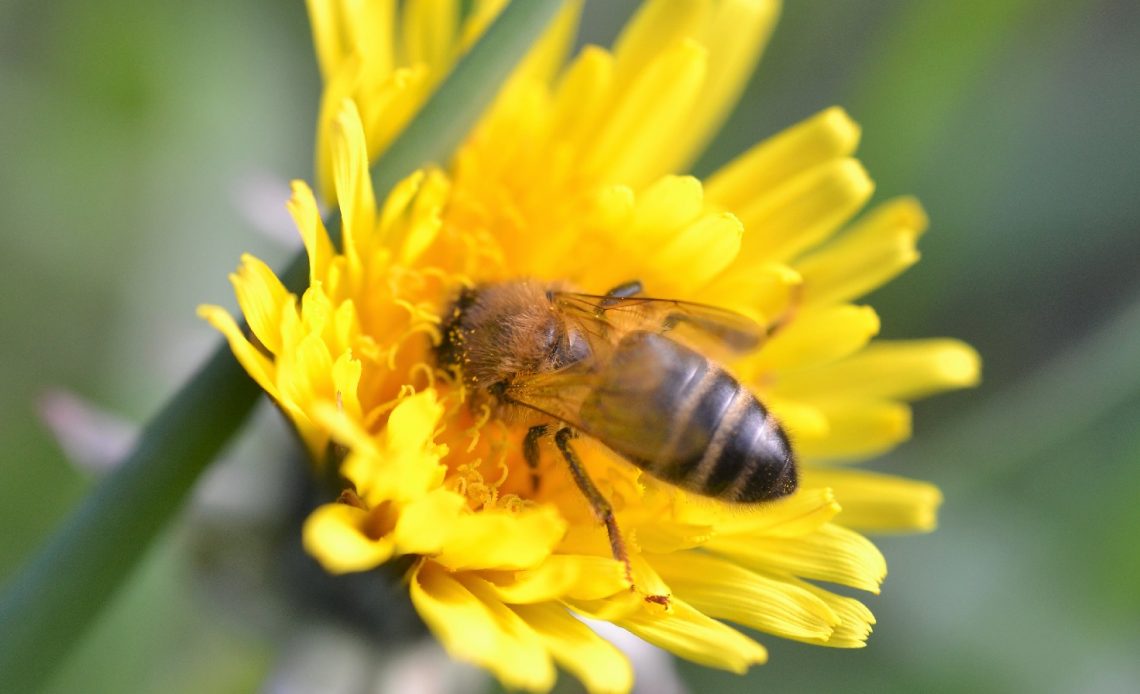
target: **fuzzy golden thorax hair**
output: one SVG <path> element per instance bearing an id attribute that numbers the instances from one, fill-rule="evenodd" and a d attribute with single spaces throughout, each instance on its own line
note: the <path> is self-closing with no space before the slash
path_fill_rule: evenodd
<path id="1" fill-rule="evenodd" d="M 565 286 L 525 280 L 482 285 L 464 289 L 444 316 L 442 342 L 436 351 L 440 366 L 456 372 L 478 400 L 503 391 L 519 376 L 554 371 L 575 360 L 570 348 L 571 340 L 567 326 L 551 300 L 552 292 L 565 290 Z"/>

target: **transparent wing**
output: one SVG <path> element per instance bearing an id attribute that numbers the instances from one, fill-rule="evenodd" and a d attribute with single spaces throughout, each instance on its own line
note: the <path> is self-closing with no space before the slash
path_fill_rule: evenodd
<path id="1" fill-rule="evenodd" d="M 582 417 L 582 405 L 593 396 L 596 401 L 600 395 L 608 402 L 644 403 L 655 392 L 666 373 L 662 363 L 623 363 L 616 374 L 610 367 L 615 351 L 624 336 L 640 331 L 663 335 L 714 358 L 729 357 L 753 350 L 768 336 L 764 326 L 742 315 L 716 307 L 674 300 L 637 297 L 624 298 L 554 291 L 551 300 L 566 322 L 568 334 L 584 340 L 585 348 L 570 350 L 580 353 L 581 358 L 560 370 L 517 377 L 503 394 L 510 400 L 560 420 L 588 433 L 598 424 Z"/>
<path id="2" fill-rule="evenodd" d="M 617 298 L 608 296 L 561 292 L 552 294 L 553 303 L 569 318 L 574 318 L 588 337 L 607 336 L 611 341 L 628 332 L 638 330 L 664 334 L 711 356 L 729 356 L 741 354 L 758 348 L 766 339 L 768 330 L 764 326 L 745 316 L 722 308 L 677 300 L 640 297 Z"/>
<path id="3" fill-rule="evenodd" d="M 598 377 L 597 371 L 592 365 L 579 363 L 553 372 L 536 374 L 516 379 L 503 393 L 506 399 L 567 423 L 579 430 L 588 431 L 581 417 L 582 405 L 594 390 Z"/>

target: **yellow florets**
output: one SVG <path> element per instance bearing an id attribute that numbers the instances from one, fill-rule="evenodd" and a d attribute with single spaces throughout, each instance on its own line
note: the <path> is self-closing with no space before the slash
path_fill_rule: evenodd
<path id="1" fill-rule="evenodd" d="M 388 135 L 376 133 L 390 89 L 430 83 L 462 46 L 461 30 L 450 35 L 454 43 L 404 70 L 376 59 L 376 45 L 358 37 L 332 46 L 330 22 L 356 32 L 363 21 L 348 4 L 333 14 L 311 9 L 327 88 L 321 126 L 321 178 L 341 209 L 343 251 L 334 250 L 309 187 L 296 182 L 290 207 L 310 257 L 310 287 L 298 302 L 256 258 L 246 257 L 232 279 L 253 340 L 221 309 L 205 306 L 201 313 L 226 335 L 238 359 L 292 421 L 317 461 L 332 442 L 348 451 L 340 472 L 353 486 L 353 497 L 318 507 L 304 527 L 305 546 L 330 572 L 363 571 L 402 554 L 418 557 L 408 578 L 414 607 L 452 655 L 488 667 L 509 687 L 541 691 L 553 686 L 555 661 L 597 691 L 628 691 L 633 677 L 626 658 L 574 616 L 606 620 L 692 661 L 740 672 L 767 659 L 764 648 L 720 619 L 810 644 L 862 647 L 875 619 L 862 603 L 816 585 L 825 581 L 876 593 L 887 569 L 882 556 L 859 530 L 930 530 L 941 497 L 932 485 L 825 464 L 880 453 L 910 436 L 909 399 L 976 383 L 979 360 L 970 348 L 956 341 L 874 342 L 880 323 L 872 308 L 849 304 L 917 261 L 914 243 L 927 224 L 920 206 L 908 198 L 891 200 L 847 226 L 872 193 L 870 178 L 853 158 L 860 131 L 840 109 L 830 109 L 756 146 L 707 180 L 677 174 L 707 140 L 739 91 L 775 19 L 776 2 L 685 2 L 687 14 L 662 1 L 648 2 L 610 52 L 591 46 L 558 71 L 574 18 L 568 13 L 518 72 L 446 170 L 417 171 L 378 203 L 368 175 L 369 162 Z M 523 430 L 470 405 L 462 383 L 435 364 L 442 317 L 463 285 L 523 277 L 566 281 L 593 293 L 638 278 L 652 295 L 715 304 L 767 321 L 795 306 L 794 319 L 762 348 L 727 366 L 760 397 L 790 433 L 804 468 L 800 490 L 788 499 L 741 509 L 702 499 L 648 477 L 595 441 L 578 441 L 584 467 L 615 510 L 629 545 L 634 592 L 582 493 L 553 455 L 543 459 L 538 487 L 521 453 Z M 393 39 L 391 26 L 372 42 Z M 670 595 L 666 605 L 644 597 Z"/>

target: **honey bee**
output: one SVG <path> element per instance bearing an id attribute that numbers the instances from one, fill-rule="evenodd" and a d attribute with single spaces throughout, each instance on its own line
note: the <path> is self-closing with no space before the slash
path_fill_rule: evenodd
<path id="1" fill-rule="evenodd" d="M 539 462 L 539 441 L 549 435 L 568 464 L 573 478 L 606 528 L 615 557 L 630 565 L 610 504 L 589 479 L 570 442 L 579 432 L 592 437 L 655 478 L 704 496 L 740 503 L 755 503 L 790 495 L 797 486 L 796 462 L 787 435 L 761 402 L 709 355 L 743 353 L 758 347 L 771 331 L 739 313 L 683 301 L 642 297 L 640 282 L 625 283 L 604 295 L 579 294 L 563 284 L 523 280 L 475 286 L 462 291 L 443 320 L 443 339 L 436 352 L 440 366 L 456 373 L 470 391 L 474 407 L 488 404 L 499 419 L 531 425 L 522 446 L 533 476 Z"/>

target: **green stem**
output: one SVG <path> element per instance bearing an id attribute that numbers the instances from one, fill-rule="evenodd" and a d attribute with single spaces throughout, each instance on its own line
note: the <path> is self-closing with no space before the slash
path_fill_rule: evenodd
<path id="1" fill-rule="evenodd" d="M 25 692 L 39 687 L 116 592 L 156 536 L 178 510 L 197 477 L 245 419 L 260 393 L 223 343 L 143 431 L 139 441 L 127 459 L 99 484 L 22 570 L 10 580 L 0 598 L 0 692 Z M 500 85 L 558 10 L 560 3 L 543 0 L 516 0 L 509 4 L 372 169 L 376 192 L 381 195 L 416 168 L 428 162 L 441 163 L 455 149 L 497 93 Z M 306 260 L 300 255 L 284 274 L 291 289 L 304 288 Z"/>

